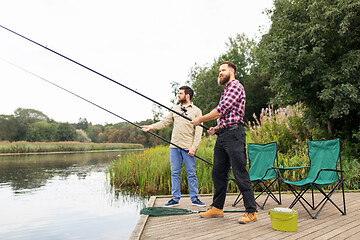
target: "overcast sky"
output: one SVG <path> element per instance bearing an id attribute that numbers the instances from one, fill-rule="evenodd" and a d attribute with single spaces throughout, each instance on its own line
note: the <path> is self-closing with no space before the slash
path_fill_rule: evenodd
<path id="1" fill-rule="evenodd" d="M 273 8 L 272 0 L 254 0 L 250 1 L 234 0 L 141 0 L 133 1 L 111 0 L 1 0 L 0 17 L 0 24 L 58 52 L 169 107 L 172 96 L 170 82 L 174 81 L 184 84 L 191 68 L 196 63 L 202 66 L 210 63 L 226 50 L 226 44 L 229 37 L 235 37 L 237 33 L 245 33 L 246 36 L 259 39 L 261 35 L 270 25 L 269 18 L 262 12 L 267 8 Z M 0 114 L 13 114 L 18 107 L 37 109 L 56 121 L 75 123 L 82 117 L 95 124 L 116 123 L 122 120 L 1 60 L 4 59 L 59 85 L 131 121 L 141 121 L 152 117 L 152 102 L 83 68 L 1 28 L 0 29 L 0 80 L 1 84 L 0 103 Z"/>

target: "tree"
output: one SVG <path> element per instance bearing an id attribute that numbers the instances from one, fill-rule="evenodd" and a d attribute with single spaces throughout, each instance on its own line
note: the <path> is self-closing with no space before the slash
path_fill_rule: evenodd
<path id="1" fill-rule="evenodd" d="M 175 81 L 174 81 L 170 82 L 170 83 L 173 95 L 174 98 L 170 100 L 171 103 L 175 105 L 176 103 L 177 105 L 178 100 L 177 96 L 178 96 L 180 85 L 180 83 Z"/>
<path id="2" fill-rule="evenodd" d="M 224 61 L 231 61 L 236 65 L 238 69 L 235 76 L 244 86 L 246 93 L 245 121 L 251 119 L 254 113 L 259 116 L 261 109 L 266 106 L 270 98 L 270 91 L 265 87 L 269 85 L 268 78 L 260 76 L 258 73 L 258 69 L 255 65 L 255 53 L 256 45 L 254 41 L 248 38 L 243 34 L 237 34 L 235 38 L 229 38 L 229 43 L 227 43 L 227 51 L 218 58 L 214 60 L 213 64 L 205 66 L 199 66 L 196 64 L 191 70 L 189 75 L 190 81 L 195 92 L 194 99 L 194 104 L 198 106 L 203 112 L 205 114 L 211 111 L 218 105 L 221 94 L 223 92 L 224 88 L 218 85 L 217 81 L 218 75 L 219 64 Z M 213 126 L 217 123 L 215 121 L 211 121 L 204 124 L 207 126 Z"/>
<path id="3" fill-rule="evenodd" d="M 19 108 L 15 110 L 14 114 L 15 118 L 17 118 L 23 122 L 27 124 L 29 124 L 40 121 L 44 121 L 49 122 L 50 120 L 50 118 L 46 115 L 40 111 L 32 109 L 27 109 Z"/>
<path id="4" fill-rule="evenodd" d="M 81 129 L 76 129 L 76 141 L 89 143 L 90 141 L 91 143 L 91 140 L 87 135 L 85 131 Z"/>
<path id="5" fill-rule="evenodd" d="M 313 1 L 303 0 L 274 0 L 274 10 L 268 12 L 271 16 L 272 24 L 268 33 L 264 35 L 260 43 L 259 60 L 262 73 L 269 77 L 271 89 L 277 93 L 273 101 L 281 106 L 303 102 L 309 109 L 307 115 L 309 122 L 318 123 L 327 130 L 330 137 L 335 135 L 344 138 L 351 138 L 353 132 L 359 131 L 360 99 L 360 11 L 360 0 L 317 0 Z"/>
<path id="6" fill-rule="evenodd" d="M 40 122 L 31 123 L 27 129 L 24 140 L 27 141 L 33 142 L 38 141 L 42 142 L 53 141 L 55 140 L 55 135 L 58 129 L 58 124 L 54 123 L 49 123 L 45 121 L 38 121 Z"/>
<path id="7" fill-rule="evenodd" d="M 79 118 L 79 120 L 77 124 L 75 125 L 76 129 L 81 129 L 85 131 L 86 131 L 89 125 L 89 124 L 86 118 Z"/>
<path id="8" fill-rule="evenodd" d="M 103 126 L 99 125 L 92 125 L 90 124 L 87 129 L 87 134 L 89 138 L 90 138 L 92 142 L 99 143 L 101 142 L 100 137 L 100 135 L 103 131 Z"/>
<path id="9" fill-rule="evenodd" d="M 16 118 L 12 115 L 0 115 L 0 141 L 3 140 L 14 141 L 18 140 L 19 131 L 18 122 Z"/>
<path id="10" fill-rule="evenodd" d="M 75 141 L 77 136 L 76 131 L 76 130 L 71 124 L 67 123 L 60 123 L 57 130 L 56 135 L 56 141 Z"/>
<path id="11" fill-rule="evenodd" d="M 18 130 L 18 135 L 16 140 L 23 140 L 30 125 L 36 122 L 42 121 L 51 122 L 50 118 L 40 111 L 32 109 L 29 109 L 19 108 L 15 110 L 14 115 L 18 123 L 17 122 Z"/>

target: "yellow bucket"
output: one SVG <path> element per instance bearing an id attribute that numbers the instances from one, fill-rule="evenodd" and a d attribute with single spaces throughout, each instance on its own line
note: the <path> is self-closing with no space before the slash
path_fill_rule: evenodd
<path id="1" fill-rule="evenodd" d="M 296 232 L 297 230 L 297 226 L 298 212 L 294 210 L 287 208 L 274 208 L 269 210 L 269 214 L 271 219 L 271 227 L 275 230 L 289 232 Z"/>

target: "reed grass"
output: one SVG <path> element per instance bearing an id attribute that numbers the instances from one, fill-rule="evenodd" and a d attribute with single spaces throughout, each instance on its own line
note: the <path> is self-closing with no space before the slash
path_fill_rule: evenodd
<path id="1" fill-rule="evenodd" d="M 141 153 L 134 153 L 124 156 L 122 156 L 112 162 L 109 168 L 110 181 L 113 186 L 118 187 L 129 187 L 140 193 L 171 194 L 171 172 L 169 156 L 170 156 L 170 150 L 168 146 L 155 146 L 157 147 L 150 148 Z M 198 180 L 199 190 L 199 194 L 213 193 L 213 185 L 211 173 L 212 171 L 212 166 L 204 161 L 197 159 L 196 175 Z M 214 136 L 209 138 L 203 138 L 197 153 L 198 156 L 210 162 L 213 162 L 213 150 L 216 138 Z M 185 194 L 188 193 L 188 184 L 186 171 L 184 165 L 181 172 L 181 192 Z M 237 192 L 237 188 L 234 182 L 231 181 L 228 188 L 228 192 Z"/>
<path id="2" fill-rule="evenodd" d="M 32 142 L 20 141 L 16 142 L 0 141 L 0 153 L 25 153 L 48 152 L 54 152 L 77 151 L 81 151 L 104 150 L 129 149 L 136 149 L 143 148 L 143 145 L 139 144 L 117 143 L 94 143 L 72 142 Z"/>
<path id="3" fill-rule="evenodd" d="M 134 153 L 115 159 L 108 169 L 110 178 L 111 185 L 117 188 L 129 188 L 137 193 L 156 194 L 171 194 L 171 172 L 169 156 L 170 156 L 170 150 L 168 146 L 157 146 L 147 149 L 141 153 Z M 308 166 L 310 164 L 307 153 L 307 145 L 305 141 L 297 145 L 297 151 L 289 153 L 278 153 L 278 158 L 280 166 L 288 167 L 303 166 Z M 213 193 L 213 185 L 211 173 L 212 171 L 212 166 L 198 159 L 197 160 L 196 172 L 199 188 L 199 194 Z M 344 170 L 345 182 L 345 189 L 359 189 L 359 178 L 358 165 L 357 161 L 352 161 L 353 165 L 349 166 L 346 160 L 344 163 Z M 213 162 L 213 153 L 216 137 L 210 137 L 202 139 L 197 155 L 210 162 Z M 308 168 L 292 171 L 287 171 L 283 173 L 284 178 L 291 181 L 302 179 L 308 174 Z M 181 192 L 185 194 L 188 193 L 188 185 L 185 167 L 183 166 L 181 174 Z M 227 193 L 235 193 L 239 192 L 237 187 L 234 181 L 229 181 Z M 255 143 L 248 133 L 247 138 L 247 143 Z M 256 187 L 254 191 L 261 191 L 260 187 Z M 277 184 L 274 189 L 275 191 L 279 190 Z M 286 187 L 282 186 L 282 190 L 286 190 Z"/>

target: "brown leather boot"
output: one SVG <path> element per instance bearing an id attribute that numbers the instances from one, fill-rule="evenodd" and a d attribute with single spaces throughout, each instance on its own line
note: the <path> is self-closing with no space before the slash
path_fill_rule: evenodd
<path id="1" fill-rule="evenodd" d="M 224 214 L 222 209 L 219 209 L 213 206 L 210 206 L 206 212 L 200 213 L 200 217 L 205 218 L 215 218 L 224 217 Z"/>
<path id="2" fill-rule="evenodd" d="M 244 224 L 252 222 L 257 220 L 257 213 L 255 212 L 252 213 L 246 212 L 245 213 L 242 217 L 238 219 L 238 221 L 240 224 Z"/>

